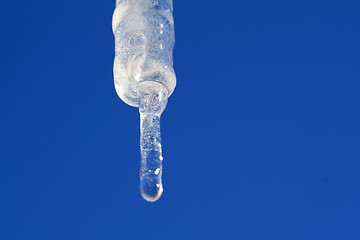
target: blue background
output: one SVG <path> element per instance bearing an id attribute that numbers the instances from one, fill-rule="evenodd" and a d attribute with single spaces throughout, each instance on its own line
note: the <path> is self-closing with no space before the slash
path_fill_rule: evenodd
<path id="1" fill-rule="evenodd" d="M 360 163 L 360 112 L 359 108 L 360 78 L 360 2 L 356 0 L 298 1 L 233 0 L 221 1 L 200 0 L 196 1 L 174 0 L 176 39 L 174 63 L 178 84 L 162 117 L 162 129 L 164 160 L 164 194 L 157 203 L 144 202 L 139 193 L 139 118 L 137 109 L 126 105 L 117 97 L 113 85 L 112 67 L 114 54 L 114 41 L 111 28 L 111 22 L 115 1 L 75 0 L 48 1 L 2 0 L 0 11 L 1 36 L 0 43 L 0 240 L 41 240 L 182 239 L 274 239 L 278 240 L 331 239 L 360 240 Z"/>

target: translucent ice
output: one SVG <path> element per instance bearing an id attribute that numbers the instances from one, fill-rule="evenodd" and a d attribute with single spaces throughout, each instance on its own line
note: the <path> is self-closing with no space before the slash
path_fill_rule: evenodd
<path id="1" fill-rule="evenodd" d="M 143 197 L 149 201 L 155 201 L 161 196 L 163 189 L 161 175 L 162 177 L 162 155 L 160 129 L 160 117 L 166 106 L 168 97 L 172 94 L 176 85 L 176 79 L 174 70 L 172 57 L 175 38 L 174 37 L 174 22 L 172 14 L 172 0 L 116 0 L 116 8 L 113 15 L 113 30 L 115 38 L 114 80 L 117 93 L 124 102 L 132 106 L 139 107 L 141 140 L 140 139 L 141 156 L 140 179 L 140 190 Z"/>
<path id="2" fill-rule="evenodd" d="M 115 37 L 115 49 L 114 72 L 115 87 L 119 96 L 123 101 L 132 106 L 138 106 L 138 98 L 137 89 L 139 82 L 148 81 L 158 82 L 162 84 L 167 88 L 169 97 L 174 90 L 176 83 L 175 73 L 173 67 L 172 53 L 174 45 L 174 22 L 172 14 L 172 0 L 118 0 L 113 16 L 113 30 Z"/>
<path id="3" fill-rule="evenodd" d="M 141 136 L 140 144 L 141 152 L 140 183 L 140 190 L 143 197 L 149 201 L 156 201 L 161 196 L 163 189 L 161 176 L 162 174 L 162 151 L 160 131 L 160 117 L 166 106 L 167 102 L 167 89 L 162 84 L 151 82 L 143 82 L 139 84 L 138 92 L 139 96 L 140 128 Z"/>

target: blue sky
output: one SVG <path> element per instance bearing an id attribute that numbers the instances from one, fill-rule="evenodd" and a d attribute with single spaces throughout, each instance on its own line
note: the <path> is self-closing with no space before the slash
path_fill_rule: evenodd
<path id="1" fill-rule="evenodd" d="M 126 105 L 116 95 L 113 84 L 112 68 L 114 53 L 114 39 L 110 28 L 115 1 L 46 1 L 2 0 L 0 12 L 1 37 L 0 42 L 0 130 L 0 240 L 44 240 L 181 239 L 304 240 L 333 239 L 360 240 L 360 183 L 359 179 L 360 139 L 359 81 L 360 33 L 359 1 L 250 1 L 174 0 L 176 41 L 174 63 L 178 84 L 162 117 L 162 128 L 164 163 L 163 175 L 164 191 L 162 198 L 156 203 L 144 202 L 139 193 L 139 118 L 137 109 Z"/>

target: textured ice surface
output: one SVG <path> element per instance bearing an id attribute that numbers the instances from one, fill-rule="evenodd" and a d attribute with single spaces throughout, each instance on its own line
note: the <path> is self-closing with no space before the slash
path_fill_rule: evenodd
<path id="1" fill-rule="evenodd" d="M 132 106 L 138 106 L 138 87 L 140 82 L 149 81 L 159 82 L 166 87 L 169 95 L 173 92 L 176 84 L 176 78 L 173 68 L 172 53 L 174 45 L 174 22 L 172 14 L 172 0 L 117 0 L 116 4 L 116 8 L 113 15 L 113 30 L 115 37 L 115 49 L 114 72 L 115 87 L 119 96 L 123 101 Z"/>
<path id="2" fill-rule="evenodd" d="M 115 87 L 119 96 L 123 101 L 132 106 L 138 106 L 140 114 L 140 130 L 141 134 L 140 139 L 141 156 L 140 177 L 140 190 L 144 199 L 153 202 L 160 198 L 163 190 L 162 181 L 162 151 L 160 129 L 160 117 L 166 106 L 168 98 L 174 90 L 176 83 L 176 78 L 173 68 L 172 53 L 174 45 L 174 22 L 172 14 L 172 0 L 117 0 L 116 4 L 116 8 L 113 15 L 113 30 L 115 37 L 115 49 L 114 72 Z"/>
<path id="3" fill-rule="evenodd" d="M 156 201 L 161 195 L 163 190 L 162 179 L 162 150 L 160 130 L 160 117 L 166 106 L 168 93 L 166 88 L 161 84 L 146 81 L 139 84 L 138 94 L 139 94 L 140 129 L 141 134 L 140 141 L 141 155 L 140 178 L 140 190 L 142 197 L 148 201 Z"/>

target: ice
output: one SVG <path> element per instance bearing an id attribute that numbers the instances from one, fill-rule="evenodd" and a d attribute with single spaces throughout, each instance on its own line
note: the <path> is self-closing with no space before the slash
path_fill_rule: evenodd
<path id="1" fill-rule="evenodd" d="M 135 107 L 139 107 L 140 117 L 140 131 L 141 135 L 140 140 L 141 157 L 140 178 L 140 190 L 144 199 L 152 202 L 157 200 L 161 196 L 163 189 L 161 175 L 162 177 L 162 153 L 160 129 L 160 117 L 166 106 L 168 97 L 172 94 L 176 85 L 176 77 L 173 68 L 173 62 L 172 58 L 175 39 L 174 32 L 174 20 L 172 14 L 172 0 L 116 0 L 116 8 L 113 15 L 113 24 L 112 26 L 115 38 L 114 78 L 116 91 L 120 98 L 126 103 Z"/>
<path id="2" fill-rule="evenodd" d="M 175 40 L 174 35 L 174 22 L 172 14 L 172 1 L 164 0 L 152 1 L 154 0 L 118 0 L 116 8 L 113 15 L 113 30 L 115 37 L 115 51 L 114 72 L 115 88 L 120 98 L 129 105 L 137 107 L 138 105 L 137 89 L 139 82 L 148 81 L 153 81 L 161 83 L 168 89 L 169 96 L 174 91 L 176 83 L 175 73 L 173 69 L 173 65 L 172 54 Z"/>

